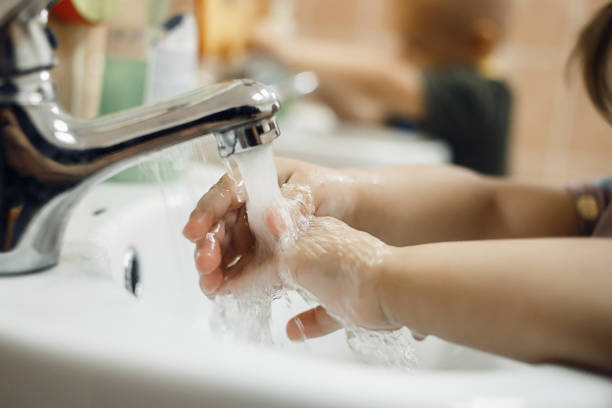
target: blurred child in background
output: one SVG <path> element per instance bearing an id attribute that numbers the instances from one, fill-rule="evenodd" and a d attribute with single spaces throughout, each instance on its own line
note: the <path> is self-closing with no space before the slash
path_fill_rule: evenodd
<path id="1" fill-rule="evenodd" d="M 313 70 L 320 76 L 320 96 L 344 119 L 381 123 L 413 128 L 448 143 L 452 150 L 455 164 L 469 167 L 482 173 L 498 175 L 505 174 L 512 99 L 510 90 L 505 82 L 489 78 L 482 73 L 481 68 L 484 61 L 496 47 L 505 32 L 508 9 L 507 0 L 411 0 L 397 4 L 401 27 L 400 32 L 401 46 L 400 51 L 391 56 L 376 50 L 367 50 L 362 47 L 305 38 L 285 38 L 272 34 L 269 29 L 259 30 L 254 37 L 254 43 L 296 71 Z"/>

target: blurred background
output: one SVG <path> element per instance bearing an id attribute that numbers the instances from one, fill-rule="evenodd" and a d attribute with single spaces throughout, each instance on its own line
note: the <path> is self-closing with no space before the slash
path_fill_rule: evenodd
<path id="1" fill-rule="evenodd" d="M 277 68 L 253 58 L 250 42 L 251 33 L 263 24 L 274 25 L 277 32 L 376 47 L 381 52 L 392 51 L 397 44 L 399 31 L 398 10 L 411 0 L 110 0 L 104 1 L 62 0 L 53 11 L 50 24 L 58 36 L 60 65 L 53 70 L 63 106 L 77 116 L 89 118 L 159 99 L 203 85 L 253 72 L 264 77 Z M 509 174 L 520 179 L 562 184 L 612 174 L 612 133 L 604 120 L 600 118 L 589 102 L 577 72 L 567 71 L 567 61 L 579 30 L 597 8 L 604 4 L 605 0 L 511 0 L 508 34 L 487 63 L 490 69 L 507 80 L 513 91 L 514 99 L 509 152 Z"/>

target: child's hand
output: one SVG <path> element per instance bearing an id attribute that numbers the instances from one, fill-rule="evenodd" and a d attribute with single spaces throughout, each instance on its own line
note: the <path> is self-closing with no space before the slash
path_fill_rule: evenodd
<path id="1" fill-rule="evenodd" d="M 249 225 L 246 210 L 246 194 L 243 183 L 226 175 L 202 197 L 183 230 L 183 234 L 196 244 L 195 259 L 196 268 L 200 274 L 200 286 L 203 292 L 210 296 L 220 293 L 242 292 L 257 283 L 258 288 L 272 288 L 281 284 L 272 263 L 276 260 L 269 256 L 269 249 L 274 247 L 285 227 L 281 209 L 273 209 L 263 214 L 262 226 L 265 230 L 259 240 L 253 234 Z M 282 209 L 298 213 L 300 209 L 296 197 L 286 196 L 294 193 L 293 189 L 289 194 L 284 194 L 294 208 Z M 311 194 L 301 200 L 309 202 L 309 208 L 302 210 L 303 216 L 312 214 Z M 253 279 L 252 270 L 261 271 Z"/>
<path id="2" fill-rule="evenodd" d="M 277 254 L 279 265 L 282 269 L 290 271 L 289 279 L 312 295 L 322 305 L 302 313 L 290 320 L 287 326 L 288 337 L 294 340 L 321 336 L 341 328 L 334 316 L 348 323 L 371 329 L 398 329 L 400 325 L 392 321 L 387 315 L 381 302 L 381 292 L 382 278 L 381 267 L 384 257 L 391 250 L 383 242 L 368 234 L 354 229 L 332 217 L 314 217 L 308 226 L 294 243 Z"/>
<path id="3" fill-rule="evenodd" d="M 196 241 L 195 263 L 200 275 L 200 287 L 209 296 L 220 294 L 245 294 L 250 291 L 256 294 L 263 292 L 268 293 L 281 287 L 283 282 L 279 274 L 280 266 L 280 259 L 276 251 L 282 252 L 282 238 L 292 241 L 312 216 L 314 209 L 309 188 L 286 184 L 281 188 L 285 201 L 277 207 L 267 210 L 262 214 L 255 214 L 262 219 L 250 223 L 246 211 L 246 206 L 235 201 L 203 238 Z M 204 212 L 214 218 L 219 200 L 203 208 Z M 209 202 L 216 197 L 223 201 L 223 196 L 213 191 L 203 197 Z M 253 230 L 253 224 L 258 225 Z M 240 207 L 233 208 L 234 204 Z"/>
<path id="4" fill-rule="evenodd" d="M 338 171 L 290 159 L 277 159 L 276 163 L 279 185 L 290 184 L 310 187 L 314 204 L 314 214 L 318 216 L 329 216 L 344 220 L 353 210 L 354 204 L 353 179 L 349 176 Z M 241 176 L 236 168 L 236 181 L 226 174 L 201 199 L 192 213 L 183 231 L 185 237 L 194 242 L 203 239 L 224 216 L 229 213 L 244 216 L 245 212 L 246 191 L 241 181 Z M 230 221 L 234 220 L 232 215 Z"/>
<path id="5" fill-rule="evenodd" d="M 386 250 L 386 245 L 368 234 L 354 230 L 342 222 L 330 217 L 311 217 L 315 209 L 311 197 L 304 189 L 288 184 L 283 186 L 282 192 L 289 200 L 290 220 L 307 217 L 307 223 L 300 226 L 288 240 L 279 240 L 292 227 L 277 209 L 265 214 L 265 226 L 277 242 L 273 251 L 255 250 L 258 239 L 251 233 L 246 216 L 243 187 L 226 176 L 201 199 L 186 226 L 183 233 L 197 245 L 195 262 L 200 275 L 200 285 L 203 291 L 209 295 L 233 293 L 238 294 L 254 289 L 272 290 L 288 283 L 304 289 L 324 305 L 301 314 L 289 322 L 287 329 L 289 337 L 294 340 L 323 335 L 335 330 L 341 326 L 327 312 L 358 325 L 376 329 L 396 328 L 385 316 L 379 303 L 378 288 L 379 275 L 377 266 Z M 299 172 L 284 173 L 285 178 L 301 178 Z M 320 204 L 319 209 L 326 206 Z"/>
<path id="6" fill-rule="evenodd" d="M 228 278 L 242 270 L 245 265 L 259 264 L 257 269 L 275 269 L 271 266 L 264 265 L 262 256 L 255 254 L 255 239 L 248 224 L 246 212 L 246 191 L 239 170 L 235 169 L 235 179 L 226 174 L 200 199 L 183 230 L 185 237 L 196 243 L 195 262 L 200 275 L 200 288 L 208 295 L 215 295 Z M 332 178 L 336 177 L 333 171 L 293 160 L 279 159 L 277 163 L 279 183 L 283 185 L 283 193 L 294 205 L 294 210 L 300 212 L 300 204 L 308 205 L 308 209 L 302 207 L 301 214 L 311 216 L 314 212 L 337 215 L 343 210 L 336 202 L 341 203 L 348 194 L 341 195 L 339 200 L 327 200 L 331 195 L 327 190 L 333 183 Z M 284 228 L 278 225 L 282 219 L 279 213 L 273 212 L 265 215 L 263 222 L 270 230 L 277 240 Z M 278 277 L 273 273 L 266 274 L 259 272 L 255 280 L 260 286 L 272 287 L 278 283 Z M 296 184 L 309 186 L 310 191 L 317 190 L 315 202 L 310 192 L 306 198 L 299 189 L 288 187 Z M 237 284 L 249 285 L 248 273 L 243 273 L 242 279 L 226 284 L 224 289 Z M 264 274 L 269 278 L 264 283 Z"/>

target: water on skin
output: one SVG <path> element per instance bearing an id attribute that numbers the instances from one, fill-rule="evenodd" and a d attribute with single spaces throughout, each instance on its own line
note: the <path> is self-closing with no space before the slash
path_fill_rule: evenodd
<path id="1" fill-rule="evenodd" d="M 240 170 L 248 196 L 247 209 L 250 227 L 260 246 L 257 250 L 280 250 L 295 239 L 308 221 L 307 217 L 294 214 L 290 216 L 285 212 L 284 220 L 289 227 L 281 240 L 285 240 L 283 245 L 275 246 L 276 240 L 265 226 L 265 213 L 272 208 L 290 208 L 278 186 L 273 154 L 270 144 L 233 156 Z M 216 330 L 252 342 L 278 345 L 271 333 L 272 304 L 274 300 L 282 297 L 289 304 L 286 290 L 293 290 L 300 294 L 308 304 L 318 304 L 315 296 L 297 285 L 290 270 L 285 270 L 287 266 L 280 266 L 279 276 L 284 286 L 283 291 L 251 291 L 235 296 L 217 296 L 214 302 L 214 312 L 211 319 L 211 326 Z M 345 328 L 347 344 L 357 357 L 365 362 L 405 368 L 412 368 L 417 364 L 410 331 L 406 328 L 395 331 L 375 331 L 362 328 L 339 316 L 335 317 Z M 346 268 L 352 268 L 350 255 L 346 260 Z M 304 194 L 308 194 L 309 190 L 305 188 Z"/>

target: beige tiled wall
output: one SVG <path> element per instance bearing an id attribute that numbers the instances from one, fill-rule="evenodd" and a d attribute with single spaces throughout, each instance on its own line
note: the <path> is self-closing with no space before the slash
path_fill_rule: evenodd
<path id="1" fill-rule="evenodd" d="M 590 105 L 583 90 L 579 75 L 575 73 L 569 80 L 565 74 L 566 61 L 579 29 L 588 19 L 592 12 L 606 2 L 605 0 L 512 0 L 513 4 L 510 29 L 506 41 L 496 54 L 494 59 L 513 87 L 516 98 L 514 131 L 511 155 L 511 171 L 517 178 L 564 183 L 571 180 L 589 179 L 604 174 L 612 175 L 612 129 L 601 119 Z M 391 45 L 393 38 L 392 33 L 397 22 L 394 18 L 396 7 L 409 0 L 297 0 L 295 4 L 296 17 L 301 31 L 308 34 L 339 39 L 354 40 L 376 44 Z"/>
<path id="2" fill-rule="evenodd" d="M 336 40 L 358 41 L 362 44 L 378 46 L 392 46 L 395 39 L 393 33 L 396 26 L 395 12 L 402 3 L 408 0 L 294 0 L 294 8 L 299 32 L 307 35 L 324 38 L 332 38 Z"/>
<path id="3" fill-rule="evenodd" d="M 574 180 L 588 179 L 602 175 L 612 175 L 612 130 L 591 106 L 583 89 L 579 72 L 574 71 L 566 75 L 566 62 L 578 32 L 596 9 L 607 1 L 601 0 L 513 0 L 515 4 L 511 30 L 504 46 L 497 55 L 516 94 L 516 104 L 514 134 L 512 153 L 512 172 L 516 177 L 564 183 Z"/>

